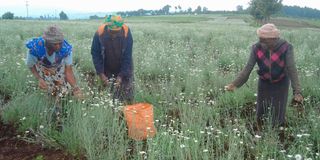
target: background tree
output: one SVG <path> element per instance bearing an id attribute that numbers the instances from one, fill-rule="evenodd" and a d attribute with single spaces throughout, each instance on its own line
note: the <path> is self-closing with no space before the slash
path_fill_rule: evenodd
<path id="1" fill-rule="evenodd" d="M 187 11 L 190 15 L 192 12 L 192 8 L 190 6 L 187 10 Z"/>
<path id="2" fill-rule="evenodd" d="M 166 15 L 169 14 L 169 11 L 171 7 L 170 5 L 167 5 L 162 8 L 162 12 Z"/>
<path id="3" fill-rule="evenodd" d="M 298 6 L 283 6 L 281 12 L 282 15 L 292 17 L 313 18 L 320 19 L 320 10 L 315 9 L 306 7 L 302 8 Z"/>
<path id="4" fill-rule="evenodd" d="M 207 7 L 203 7 L 202 12 L 205 14 L 207 14 L 209 11 Z"/>
<path id="5" fill-rule="evenodd" d="M 14 14 L 10 12 L 7 12 L 2 15 L 2 19 L 13 19 L 14 18 Z"/>
<path id="6" fill-rule="evenodd" d="M 282 0 L 251 0 L 249 4 L 250 4 L 249 10 L 251 15 L 257 20 L 263 21 L 265 23 L 269 21 L 271 15 L 276 13 L 280 11 L 282 7 Z"/>
<path id="7" fill-rule="evenodd" d="M 194 12 L 198 14 L 199 14 L 203 11 L 202 10 L 201 6 L 198 6 L 195 10 Z"/>
<path id="8" fill-rule="evenodd" d="M 100 17 L 96 15 L 91 15 L 93 16 L 89 16 L 89 19 L 100 19 Z"/>
<path id="9" fill-rule="evenodd" d="M 60 19 L 61 20 L 68 20 L 68 18 L 67 14 L 62 11 L 59 13 Z"/>
<path id="10" fill-rule="evenodd" d="M 179 12 L 181 13 L 182 12 L 182 8 L 179 4 L 178 6 Z"/>
<path id="11" fill-rule="evenodd" d="M 261 3 L 257 0 L 251 0 L 249 8 L 249 12 L 254 18 L 256 20 L 262 23 L 262 21 L 264 17 L 262 13 L 261 5 L 258 4 Z"/>
<path id="12" fill-rule="evenodd" d="M 141 16 L 145 15 L 145 10 L 143 9 L 139 9 L 137 12 L 138 15 Z"/>

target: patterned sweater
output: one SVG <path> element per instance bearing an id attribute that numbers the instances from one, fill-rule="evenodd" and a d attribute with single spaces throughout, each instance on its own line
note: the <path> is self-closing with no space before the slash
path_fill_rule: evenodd
<path id="1" fill-rule="evenodd" d="M 285 68 L 284 73 L 285 71 L 286 76 L 289 76 L 293 90 L 294 95 L 295 94 L 299 94 L 301 93 L 301 89 L 300 84 L 298 77 L 294 56 L 293 48 L 291 44 L 289 44 L 287 52 L 285 58 Z M 237 78 L 231 83 L 233 84 L 237 87 L 241 87 L 248 79 L 251 72 L 253 68 L 257 62 L 257 57 L 254 51 L 254 47 L 252 47 L 249 59 L 246 65 L 238 75 Z M 276 42 L 276 46 L 275 49 L 279 48 L 285 41 L 286 40 L 280 39 Z M 256 45 L 255 43 L 256 46 L 259 42 Z"/>

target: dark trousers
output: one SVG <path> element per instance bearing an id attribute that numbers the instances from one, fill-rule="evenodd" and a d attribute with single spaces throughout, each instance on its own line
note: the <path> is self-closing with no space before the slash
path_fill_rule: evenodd
<path id="1" fill-rule="evenodd" d="M 268 115 L 272 115 L 272 125 L 275 126 L 277 125 L 282 126 L 285 124 L 285 115 L 288 96 L 289 83 L 289 79 L 290 78 L 286 77 L 281 80 L 281 81 L 274 83 L 260 79 L 259 80 L 258 85 L 257 104 L 256 108 L 257 120 L 260 121 L 265 117 Z"/>

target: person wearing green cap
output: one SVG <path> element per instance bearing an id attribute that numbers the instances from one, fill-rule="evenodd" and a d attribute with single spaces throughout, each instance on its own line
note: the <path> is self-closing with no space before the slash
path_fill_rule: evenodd
<path id="1" fill-rule="evenodd" d="M 116 15 L 112 15 L 107 17 L 104 24 L 101 25 L 95 33 L 93 38 L 91 50 L 92 57 L 93 63 L 95 67 L 96 72 L 99 76 L 104 86 L 110 86 L 110 90 L 112 95 L 113 95 L 113 99 L 117 99 L 127 104 L 131 103 L 133 100 L 133 62 L 132 55 L 133 39 L 129 27 L 124 23 L 122 18 Z"/>
<path id="2" fill-rule="evenodd" d="M 30 40 L 26 43 L 26 47 L 28 48 L 28 52 L 26 60 L 26 63 L 29 68 L 34 76 L 38 81 L 38 87 L 49 92 L 47 93 L 56 96 L 63 96 L 67 94 L 72 89 L 73 95 L 77 98 L 83 98 L 83 95 L 80 89 L 77 85 L 76 80 L 73 73 L 72 66 L 72 47 L 65 39 L 64 41 L 64 36 L 59 27 L 55 25 L 51 25 L 46 29 L 41 37 L 37 37 Z"/>

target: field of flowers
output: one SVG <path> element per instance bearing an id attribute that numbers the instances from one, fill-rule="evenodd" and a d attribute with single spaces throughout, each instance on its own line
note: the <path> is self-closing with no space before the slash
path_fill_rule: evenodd
<path id="1" fill-rule="evenodd" d="M 158 132 L 155 137 L 144 142 L 135 142 L 126 138 L 125 122 L 119 117 L 122 106 L 112 101 L 106 90 L 102 90 L 98 79 L 95 75 L 90 53 L 92 38 L 102 20 L 52 21 L 28 21 L 18 20 L 10 21 L 0 20 L 0 114 L 5 123 L 13 122 L 18 125 L 19 133 L 18 137 L 29 142 L 38 143 L 46 147 L 54 147 L 61 148 L 75 155 L 85 155 L 87 159 L 93 160 L 102 159 L 125 159 L 129 158 L 138 159 L 300 159 L 320 159 L 320 68 L 320 27 L 319 22 L 309 22 L 314 24 L 314 28 L 280 26 L 281 36 L 293 44 L 296 62 L 305 99 L 304 106 L 304 114 L 299 115 L 296 108 L 288 104 L 286 117 L 289 125 L 285 130 L 285 142 L 280 143 L 277 129 L 273 129 L 268 122 L 261 136 L 254 133 L 255 123 L 255 105 L 257 81 L 256 73 L 252 72 L 250 78 L 246 84 L 234 92 L 224 92 L 224 86 L 233 80 L 246 63 L 251 45 L 257 41 L 256 32 L 257 27 L 249 17 L 243 16 L 210 15 L 186 16 L 135 17 L 125 19 L 132 32 L 134 43 L 133 52 L 135 72 L 135 102 L 147 102 L 153 104 L 154 108 L 155 124 Z M 43 30 L 50 24 L 58 24 L 64 32 L 66 38 L 74 47 L 73 53 L 74 69 L 79 85 L 84 90 L 86 97 L 84 101 L 78 101 L 69 96 L 61 100 L 64 108 L 63 129 L 60 133 L 55 130 L 51 117 L 53 111 L 54 101 L 44 93 L 37 88 L 37 82 L 24 63 L 27 51 L 24 44 L 30 38 L 41 35 Z"/>

